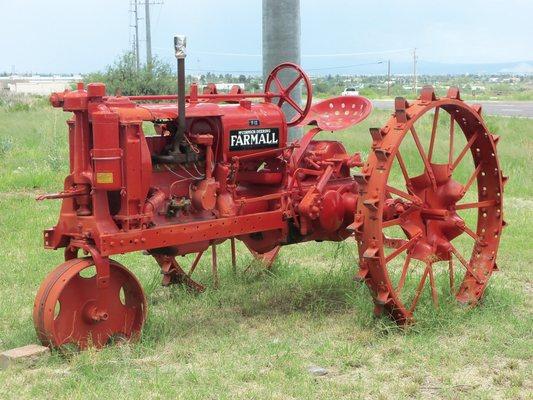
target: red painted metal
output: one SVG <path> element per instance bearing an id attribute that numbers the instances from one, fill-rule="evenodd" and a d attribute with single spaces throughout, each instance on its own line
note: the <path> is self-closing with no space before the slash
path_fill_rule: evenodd
<path id="1" fill-rule="evenodd" d="M 319 102 L 313 105 L 301 125 L 315 124 L 322 130 L 331 131 L 346 129 L 359 123 L 368 117 L 372 110 L 372 103 L 366 98 L 359 96 L 340 96 Z"/>
<path id="2" fill-rule="evenodd" d="M 411 104 L 402 99 L 396 99 L 395 113 L 383 128 L 374 133 L 374 143 L 368 161 L 363 168 L 360 181 L 363 194 L 358 204 L 356 218 L 359 222 L 356 230 L 361 258 L 358 277 L 366 282 L 373 294 L 377 313 L 385 311 L 400 323 L 410 322 L 428 279 L 433 303 L 438 307 L 438 291 L 433 270 L 441 265 L 449 274 L 450 291 L 460 302 L 474 304 L 481 298 L 492 272 L 496 269 L 496 258 L 503 222 L 502 206 L 504 181 L 496 154 L 496 140 L 489 132 L 479 113 L 460 99 L 458 91 L 452 88 L 446 98 L 438 99 L 431 87 L 425 87 L 419 99 Z M 449 115 L 448 152 L 445 162 L 434 162 L 434 147 L 439 118 L 443 118 L 443 114 Z M 423 169 L 419 175 L 409 174 L 402 154 L 408 151 L 408 139 L 412 139 L 412 147 L 422 161 Z M 422 143 L 419 122 L 426 114 L 432 118 L 427 152 Z M 472 171 L 468 177 L 457 177 L 455 171 L 467 153 L 471 154 Z M 464 270 L 464 277 L 457 292 L 455 286 L 454 258 Z M 397 182 L 390 183 L 390 173 L 395 163 L 399 166 L 403 180 L 402 188 Z M 477 184 L 477 202 L 467 203 L 462 201 L 475 180 Z M 455 159 L 454 136 L 464 134 L 466 144 Z M 459 212 L 467 209 L 476 210 L 474 230 Z M 462 235 L 471 237 L 470 243 L 463 242 L 462 250 L 452 243 Z M 414 284 L 408 291 L 405 284 L 410 277 Z M 389 238 L 390 228 L 399 228 L 391 232 L 401 237 Z M 386 252 L 387 243 L 394 244 L 391 252 Z M 423 267 L 414 265 L 417 260 Z M 404 255 L 403 263 L 397 262 Z"/>
<path id="3" fill-rule="evenodd" d="M 45 248 L 65 248 L 65 262 L 47 277 L 37 295 L 34 318 L 40 341 L 55 348 L 71 342 L 83 348 L 91 344 L 100 347 L 116 334 L 135 339 L 141 330 L 147 309 L 140 285 L 128 271 L 108 257 L 140 250 L 153 256 L 161 268 L 164 285 L 183 284 L 200 293 L 206 288 L 191 277 L 205 251 L 210 247 L 214 287 L 219 286 L 217 245 L 227 239 L 231 239 L 232 267 L 236 267 L 236 239 L 241 241 L 265 267 L 270 268 L 282 246 L 312 240 L 341 241 L 355 236 L 360 252 L 358 279 L 368 282 L 378 309 L 386 309 L 400 324 L 410 321 L 427 279 L 430 283 L 433 299 L 438 302 L 433 265 L 437 259 L 449 262 L 453 255 L 467 270 L 457 296 L 460 301 L 478 300 L 495 265 L 495 258 L 502 224 L 501 201 L 503 179 L 496 159 L 495 138 L 489 134 L 479 114 L 460 100 L 457 92 L 438 100 L 432 90 L 425 88 L 420 99 L 412 104 L 397 99 L 395 114 L 383 129 L 371 129 L 373 144 L 369 160 L 363 164 L 359 153 L 348 154 L 341 142 L 314 139 L 322 129 L 333 130 L 350 127 L 367 117 L 372 107 L 367 99 L 347 97 L 327 100 L 312 107 L 312 85 L 302 69 L 292 64 L 282 64 L 268 77 L 265 94 L 247 94 L 235 89 L 224 95 L 209 87 L 201 95 L 193 84 L 186 105 L 186 124 L 184 137 L 177 136 L 178 108 L 174 96 L 106 97 L 103 84 L 79 85 L 76 90 L 51 95 L 51 104 L 74 114 L 69 121 L 70 172 L 60 193 L 40 197 L 63 199 L 58 224 L 44 232 Z M 451 114 L 456 124 L 454 135 L 464 131 L 468 144 L 454 160 L 451 153 L 446 164 L 433 163 L 435 131 L 427 152 L 418 138 L 415 122 L 424 114 L 435 109 Z M 411 175 L 399 149 L 405 136 L 412 135 L 425 169 L 420 175 Z M 426 266 L 410 307 L 402 301 L 398 292 L 409 287 L 410 260 L 421 260 Z M 287 128 L 304 120 L 318 124 L 296 143 L 287 143 Z M 453 171 L 470 151 L 476 167 L 463 185 L 453 177 Z M 450 241 L 463 234 L 476 240 L 470 261 Z M 406 187 L 397 187 L 388 179 L 392 161 L 398 159 Z M 470 229 L 457 212 L 467 209 L 479 209 L 477 231 Z M 393 281 L 387 264 L 408 253 L 397 285 Z M 289 94 L 300 84 L 307 86 L 306 106 L 294 104 Z M 479 187 L 478 202 L 458 203 L 475 181 Z M 279 83 L 278 72 L 292 69 L 298 77 L 286 88 Z M 197 254 L 188 273 L 175 257 L 190 254 Z M 406 236 L 386 238 L 382 229 L 399 226 Z M 296 110 L 297 116 L 287 123 L 281 107 L 285 102 Z M 82 278 L 80 273 L 95 264 L 96 276 L 90 279 Z M 153 123 L 156 134 L 146 135 L 145 122 Z M 121 288 L 126 294 L 125 304 L 116 301 Z M 171 147 L 180 149 L 169 158 L 164 158 Z M 59 301 L 62 308 L 57 318 L 53 311 Z M 89 254 L 89 258 L 78 258 L 79 249 Z M 451 287 L 456 283 L 455 276 L 450 276 Z M 384 247 L 394 248 L 386 255 Z M 351 170 L 360 166 L 359 174 Z"/>
<path id="4" fill-rule="evenodd" d="M 308 76 L 298 65 L 286 62 L 279 65 L 271 72 L 265 83 L 265 90 L 267 95 L 266 100 L 269 101 L 277 97 L 277 106 L 282 107 L 285 103 L 294 111 L 295 115 L 287 124 L 289 127 L 297 125 L 303 121 L 311 108 L 312 102 L 312 85 Z M 292 99 L 291 94 L 298 86 L 302 80 L 305 87 L 306 102 L 303 108 Z M 285 87 L 278 76 L 284 71 L 289 72 L 291 70 L 297 72 L 291 83 Z"/>
<path id="5" fill-rule="evenodd" d="M 91 258 L 75 258 L 62 264 L 49 274 L 42 284 L 36 296 L 33 315 L 37 333 L 42 343 L 49 346 L 59 347 L 72 343 L 84 348 L 91 346 L 101 347 L 114 339 L 133 339 L 139 336 L 146 314 L 146 303 L 144 294 L 140 284 L 134 276 L 122 266 L 114 261 L 110 263 L 109 285 L 103 288 L 98 288 L 97 275 L 90 276 L 79 275 L 95 264 Z"/>

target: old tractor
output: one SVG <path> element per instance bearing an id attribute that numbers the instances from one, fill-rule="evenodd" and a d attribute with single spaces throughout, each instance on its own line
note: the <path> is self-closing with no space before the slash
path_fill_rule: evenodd
<path id="1" fill-rule="evenodd" d="M 354 262 L 355 281 L 368 285 L 376 315 L 387 314 L 401 326 L 412 322 L 421 298 L 438 305 L 439 297 L 454 297 L 463 304 L 477 304 L 496 266 L 496 255 L 504 222 L 502 213 L 503 177 L 497 157 L 497 137 L 490 133 L 481 116 L 481 108 L 464 103 L 457 88 L 450 88 L 445 97 L 437 97 L 432 87 L 424 87 L 416 101 L 395 98 L 393 114 L 383 127 L 370 129 L 372 143 L 366 161 L 359 153 L 349 154 L 338 140 L 316 140 L 316 135 L 351 128 L 371 113 L 371 103 L 363 97 L 338 97 L 313 104 L 311 81 L 299 66 L 286 62 L 272 70 L 261 93 L 245 93 L 237 85 L 227 93 L 217 93 L 215 84 L 201 88 L 193 83 L 185 95 L 184 44 L 177 37 L 178 95 L 107 96 L 105 84 L 95 83 L 51 95 L 51 104 L 73 114 L 68 123 L 70 170 L 61 192 L 39 197 L 63 200 L 57 225 L 44 231 L 44 244 L 47 249 L 65 248 L 65 262 L 52 271 L 40 286 L 34 303 L 34 322 L 39 339 L 47 346 L 100 347 L 117 338 L 138 339 L 148 312 L 141 283 L 123 266 L 110 257 L 140 250 L 153 257 L 161 269 L 164 285 L 181 284 L 201 293 L 206 287 L 192 275 L 204 253 L 211 252 L 213 287 L 218 285 L 217 245 L 229 239 L 233 268 L 236 262 L 236 241 L 241 241 L 259 262 L 269 269 L 282 246 L 311 241 L 352 241 L 357 244 L 359 257 Z M 299 140 L 288 141 L 288 129 L 297 126 L 309 129 Z M 299 87 L 306 93 L 304 106 L 290 96 Z M 148 134 L 147 124 L 153 124 L 153 134 Z M 193 264 L 185 271 L 184 259 Z"/>

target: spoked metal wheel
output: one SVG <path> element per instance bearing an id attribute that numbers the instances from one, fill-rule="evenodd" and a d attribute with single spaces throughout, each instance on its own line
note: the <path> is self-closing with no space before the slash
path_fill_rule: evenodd
<path id="1" fill-rule="evenodd" d="M 358 207 L 355 224 L 360 254 L 360 267 L 357 278 L 365 281 L 373 294 L 376 313 L 387 312 L 400 324 L 408 323 L 422 303 L 429 301 L 438 306 L 440 298 L 453 296 L 462 303 L 475 304 L 481 297 L 492 273 L 496 268 L 495 260 L 503 224 L 502 213 L 503 179 L 496 154 L 497 137 L 489 133 L 480 115 L 480 109 L 469 106 L 461 101 L 458 90 L 452 87 L 445 98 L 437 99 L 432 87 L 425 87 L 419 99 L 410 105 L 402 98 L 396 98 L 394 114 L 383 128 L 371 130 L 373 141 L 372 152 L 358 179 L 361 183 L 362 195 Z"/>
<path id="2" fill-rule="evenodd" d="M 114 339 L 134 339 L 139 336 L 146 316 L 146 300 L 140 284 L 133 274 L 117 262 L 110 260 L 110 271 L 109 286 L 102 290 L 97 287 L 93 258 L 75 258 L 60 265 L 48 275 L 41 285 L 35 300 L 33 317 L 37 334 L 43 345 L 58 348 L 68 345 L 74 345 L 81 349 L 93 346 L 98 348 L 102 347 Z"/>

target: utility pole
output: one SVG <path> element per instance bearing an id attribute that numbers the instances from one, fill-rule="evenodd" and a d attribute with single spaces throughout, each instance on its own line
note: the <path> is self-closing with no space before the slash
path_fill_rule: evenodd
<path id="1" fill-rule="evenodd" d="M 413 90 L 416 96 L 417 92 L 417 61 L 416 48 L 414 48 L 413 53 L 413 79 L 414 83 Z"/>
<path id="2" fill-rule="evenodd" d="M 296 64 L 300 64 L 301 56 L 300 43 L 301 35 L 300 0 L 262 0 L 262 44 L 263 66 L 263 74 L 264 82 L 274 67 L 283 62 L 291 62 Z M 293 127 L 289 129 L 289 140 L 299 139 L 302 135 L 301 128 Z M 282 70 L 280 77 L 282 84 L 289 85 L 294 77 Z M 292 99 L 298 104 L 300 104 L 301 98 L 301 86 L 298 86 L 292 93 Z M 283 109 L 288 119 L 292 118 L 294 114 L 290 107 L 283 105 Z"/>
<path id="3" fill-rule="evenodd" d="M 387 87 L 387 96 L 390 96 L 391 77 L 391 71 L 390 58 L 388 61 L 388 70 Z"/>
<path id="4" fill-rule="evenodd" d="M 152 62 L 152 57 L 151 38 L 150 15 L 150 2 L 147 0 L 145 0 L 145 13 L 146 47 L 146 62 L 148 70 L 151 70 Z"/>

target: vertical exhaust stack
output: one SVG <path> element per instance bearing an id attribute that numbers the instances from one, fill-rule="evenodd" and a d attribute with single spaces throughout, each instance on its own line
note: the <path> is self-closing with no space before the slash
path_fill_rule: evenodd
<path id="1" fill-rule="evenodd" d="M 186 101 L 185 96 L 185 68 L 186 46 L 186 36 L 182 35 L 175 35 L 174 40 L 175 56 L 177 60 L 177 67 L 178 111 L 178 129 L 174 139 L 172 153 L 174 154 L 179 152 L 178 145 L 183 138 L 185 133 L 185 105 Z"/>

